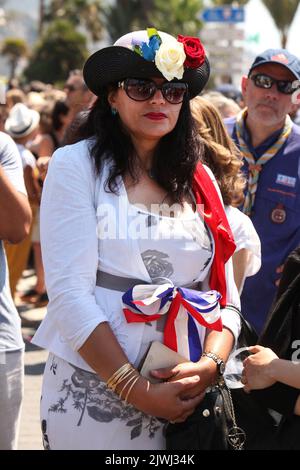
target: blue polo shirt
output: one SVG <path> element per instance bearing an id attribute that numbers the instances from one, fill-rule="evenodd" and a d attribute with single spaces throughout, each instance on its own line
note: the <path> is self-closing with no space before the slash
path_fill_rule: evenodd
<path id="1" fill-rule="evenodd" d="M 283 264 L 291 251 L 300 245 L 300 127 L 293 124 L 293 129 L 286 142 L 274 157 L 263 166 L 260 175 L 251 219 L 260 238 L 262 247 L 262 266 L 259 272 L 255 275 L 246 279 L 241 298 L 242 312 L 259 333 L 265 323 L 266 317 L 269 312 L 277 290 L 275 283 L 280 276 L 275 270 Z M 251 143 L 251 138 L 246 128 L 243 137 L 253 155 L 256 160 L 269 148 L 275 143 L 282 130 L 277 131 L 266 139 L 262 144 L 254 148 Z M 226 125 L 234 140 L 238 144 L 235 128 L 235 118 L 226 119 Z M 243 172 L 248 176 L 248 163 L 244 160 Z M 281 217 L 275 217 L 279 212 Z"/>

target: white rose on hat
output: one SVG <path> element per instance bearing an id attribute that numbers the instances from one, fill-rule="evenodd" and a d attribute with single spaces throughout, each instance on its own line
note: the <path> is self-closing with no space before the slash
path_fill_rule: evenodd
<path id="1" fill-rule="evenodd" d="M 5 130 L 11 137 L 15 138 L 24 137 L 28 135 L 37 128 L 40 120 L 40 114 L 36 111 L 27 107 L 27 106 L 22 103 L 18 103 L 13 106 L 5 123 Z"/>
<path id="2" fill-rule="evenodd" d="M 155 58 L 155 64 L 158 69 L 166 79 L 170 81 L 176 78 L 180 80 L 183 76 L 184 71 L 184 67 L 183 65 L 186 59 L 186 56 L 184 50 L 184 45 L 171 37 L 167 38 L 163 35 L 162 43 L 156 53 Z"/>

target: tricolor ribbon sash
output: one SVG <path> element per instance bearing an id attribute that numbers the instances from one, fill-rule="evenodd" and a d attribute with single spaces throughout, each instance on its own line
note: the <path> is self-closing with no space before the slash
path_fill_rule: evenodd
<path id="1" fill-rule="evenodd" d="M 198 162 L 193 179 L 193 191 L 196 203 L 199 208 L 204 206 L 204 210 L 203 217 L 213 236 L 215 247 L 215 253 L 210 273 L 209 284 L 210 289 L 216 290 L 221 294 L 220 305 L 224 308 L 227 303 L 227 289 L 225 271 L 225 264 L 233 254 L 236 248 L 231 230 L 219 195 L 211 178 L 203 166 L 201 162 Z"/>
<path id="2" fill-rule="evenodd" d="M 141 285 L 137 285 L 125 292 L 122 297 L 124 307 L 123 309 L 127 322 L 147 322 L 156 320 L 162 316 L 168 313 L 164 331 L 164 344 L 175 351 L 187 358 L 187 360 L 198 361 L 202 353 L 202 347 L 198 329 L 195 322 L 196 322 L 204 327 L 218 331 L 222 331 L 222 324 L 219 301 L 221 297 L 220 293 L 214 290 L 204 292 L 182 287 L 176 287 L 170 282 L 158 285 L 153 284 Z"/>

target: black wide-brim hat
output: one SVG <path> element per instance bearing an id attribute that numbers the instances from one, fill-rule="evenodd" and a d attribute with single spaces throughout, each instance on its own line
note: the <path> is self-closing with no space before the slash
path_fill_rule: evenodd
<path id="1" fill-rule="evenodd" d="M 129 37 L 132 41 L 136 35 L 143 33 L 145 36 L 146 31 L 137 31 L 121 37 L 114 45 L 102 49 L 96 52 L 89 57 L 86 62 L 83 69 L 83 75 L 86 85 L 94 94 L 98 96 L 102 93 L 103 87 L 113 84 L 126 78 L 152 78 L 150 77 L 164 78 L 163 74 L 157 68 L 154 61 L 146 60 L 140 55 L 131 49 L 129 45 L 118 45 L 123 43 L 127 44 L 128 41 L 122 39 Z M 209 78 L 210 72 L 210 65 L 206 56 L 201 66 L 194 68 L 184 67 L 183 77 L 179 80 L 188 84 L 189 96 L 190 99 L 198 95 L 204 88 Z M 159 32 L 159 34 L 167 35 Z"/>

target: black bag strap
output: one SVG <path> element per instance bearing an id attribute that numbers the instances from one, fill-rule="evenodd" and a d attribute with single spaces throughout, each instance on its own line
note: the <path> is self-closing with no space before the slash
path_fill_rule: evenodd
<path id="1" fill-rule="evenodd" d="M 235 311 L 239 316 L 241 320 L 241 331 L 238 340 L 238 347 L 254 345 L 257 344 L 258 339 L 258 335 L 254 328 L 245 318 L 240 310 L 235 306 L 231 304 L 227 304 L 225 308 L 231 310 Z"/>

